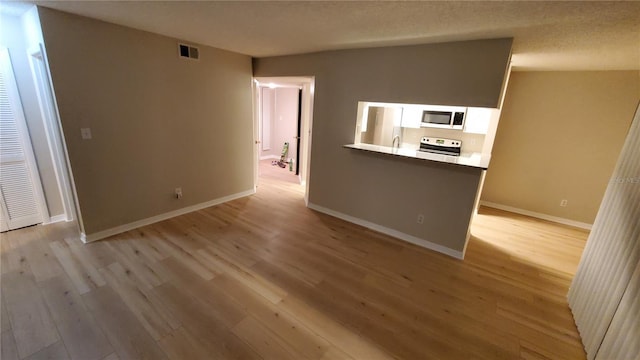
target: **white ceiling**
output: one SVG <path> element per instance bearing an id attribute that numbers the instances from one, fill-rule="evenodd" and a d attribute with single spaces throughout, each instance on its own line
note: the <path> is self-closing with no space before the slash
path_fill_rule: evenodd
<path id="1" fill-rule="evenodd" d="M 503 37 L 514 37 L 513 64 L 516 69 L 549 70 L 607 70 L 640 69 L 640 1 L 615 1 L 611 2 L 591 1 L 534 2 L 522 1 L 449 1 L 393 2 L 371 1 L 294 1 L 284 2 L 262 1 L 174 1 L 170 2 L 150 1 L 35 1 L 40 5 L 189 41 L 259 57 L 313 52 L 325 50 L 438 42 Z"/>

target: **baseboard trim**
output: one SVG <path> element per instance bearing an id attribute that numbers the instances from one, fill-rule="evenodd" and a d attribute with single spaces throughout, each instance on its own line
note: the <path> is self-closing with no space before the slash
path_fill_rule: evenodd
<path id="1" fill-rule="evenodd" d="M 480 201 L 480 205 L 497 209 L 515 213 L 532 217 L 553 222 L 565 225 L 567 225 L 587 230 L 592 230 L 592 224 L 581 222 L 563 218 L 540 213 L 504 205 L 491 202 L 484 201 Z"/>
<path id="2" fill-rule="evenodd" d="M 374 223 L 355 217 L 329 209 L 309 202 L 307 207 L 317 211 L 340 219 L 352 223 L 362 226 L 393 237 L 413 244 L 425 248 L 450 256 L 457 259 L 463 260 L 464 256 L 463 252 L 451 249 L 446 247 L 408 234 Z"/>
<path id="3" fill-rule="evenodd" d="M 90 234 L 81 233 L 80 239 L 81 237 L 82 242 L 86 243 L 102 239 L 121 233 L 158 222 L 171 218 L 192 212 L 223 203 L 233 200 L 251 195 L 256 193 L 255 188 L 251 188 L 253 189 L 220 198 L 197 204 L 151 217 L 115 227 L 105 230 Z"/>
<path id="4" fill-rule="evenodd" d="M 65 214 L 61 214 L 59 215 L 53 216 L 49 218 L 49 221 L 43 222 L 43 225 L 51 224 L 64 221 L 67 221 L 67 218 Z"/>

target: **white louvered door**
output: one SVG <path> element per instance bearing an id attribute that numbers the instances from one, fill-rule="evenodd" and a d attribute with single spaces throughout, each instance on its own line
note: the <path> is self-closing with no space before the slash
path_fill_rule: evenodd
<path id="1" fill-rule="evenodd" d="M 42 222 L 42 214 L 39 204 L 39 193 L 34 182 L 39 180 L 36 169 L 28 133 L 8 51 L 6 48 L 0 48 L 0 211 L 2 231 L 10 230 L 35 224 Z"/>
<path id="2" fill-rule="evenodd" d="M 640 269 L 640 105 L 637 110 L 612 178 L 607 189 L 588 240 L 577 272 L 574 278 L 568 295 L 568 299 L 589 360 L 637 359 L 640 354 Z"/>
<path id="3" fill-rule="evenodd" d="M 596 356 L 597 359 L 640 359 L 640 263 L 637 263 L 634 272 L 615 313 L 614 316 Z"/>

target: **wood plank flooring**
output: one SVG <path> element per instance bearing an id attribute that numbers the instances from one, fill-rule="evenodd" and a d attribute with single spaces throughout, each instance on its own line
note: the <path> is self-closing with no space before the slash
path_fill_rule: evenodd
<path id="1" fill-rule="evenodd" d="M 261 165 L 262 176 L 256 195 L 195 212 L 85 245 L 81 244 L 74 223 L 31 227 L 0 235 L 1 296 L 1 359 L 314 359 L 585 359 L 585 355 L 565 297 L 588 234 L 584 231 L 483 207 L 472 225 L 472 238 L 463 262 L 304 208 L 303 191 L 288 170 L 270 166 L 268 161 Z"/>

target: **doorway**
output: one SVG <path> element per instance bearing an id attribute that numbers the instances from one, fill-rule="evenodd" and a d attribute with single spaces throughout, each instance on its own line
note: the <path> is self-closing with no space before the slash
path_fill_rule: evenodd
<path id="1" fill-rule="evenodd" d="M 75 198 L 73 198 L 74 192 L 68 165 L 63 133 L 62 133 L 49 75 L 47 62 L 42 44 L 37 45 L 28 50 L 29 58 L 29 62 L 41 115 L 43 121 L 46 138 L 59 194 L 64 210 L 61 216 L 65 221 L 72 221 L 76 216 Z"/>
<path id="2" fill-rule="evenodd" d="M 314 79 L 310 77 L 279 77 L 275 78 L 255 78 L 254 85 L 254 135 L 256 144 L 254 162 L 254 185 L 259 186 L 260 178 L 262 174 L 285 181 L 295 182 L 304 188 L 306 203 L 310 165 L 310 153 Z"/>

